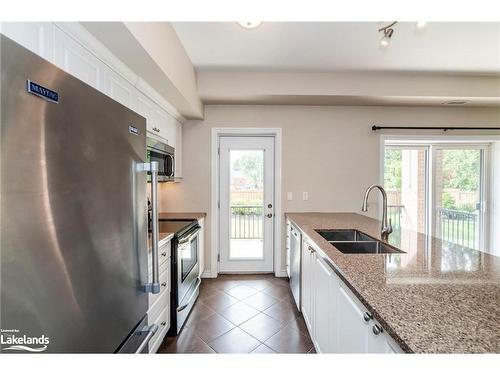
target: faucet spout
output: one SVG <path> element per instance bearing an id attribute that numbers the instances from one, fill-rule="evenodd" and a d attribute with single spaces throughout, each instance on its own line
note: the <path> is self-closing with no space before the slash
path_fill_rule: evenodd
<path id="1" fill-rule="evenodd" d="M 393 231 L 391 219 L 388 220 L 387 209 L 387 195 L 385 189 L 381 186 L 376 184 L 372 184 L 374 185 L 369 186 L 366 191 L 364 197 L 362 207 L 363 212 L 368 212 L 368 198 L 370 193 L 373 189 L 377 189 L 381 192 L 383 200 L 382 225 L 381 223 L 381 236 L 383 240 L 387 240 L 389 235 Z"/>

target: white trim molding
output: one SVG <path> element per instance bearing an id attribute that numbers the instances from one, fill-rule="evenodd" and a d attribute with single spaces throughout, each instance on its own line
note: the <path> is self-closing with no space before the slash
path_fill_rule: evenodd
<path id="1" fill-rule="evenodd" d="M 211 243 L 211 265 L 210 272 L 205 272 L 203 277 L 217 277 L 219 270 L 218 256 L 219 252 L 219 211 L 218 207 L 219 185 L 219 160 L 218 156 L 219 140 L 221 136 L 267 136 L 274 137 L 275 157 L 275 181 L 274 192 L 275 210 L 274 233 L 274 260 L 273 265 L 275 277 L 286 277 L 286 267 L 282 262 L 282 226 L 283 218 L 281 194 L 282 162 L 282 128 L 212 128 L 211 141 Z"/>

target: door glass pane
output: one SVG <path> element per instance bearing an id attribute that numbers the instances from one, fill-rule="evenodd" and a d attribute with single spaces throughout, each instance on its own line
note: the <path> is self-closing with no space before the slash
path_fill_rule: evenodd
<path id="1" fill-rule="evenodd" d="M 384 184 L 388 197 L 388 215 L 391 220 L 393 228 L 397 230 L 402 227 L 410 229 L 417 232 L 426 232 L 426 204 L 427 200 L 426 193 L 426 167 L 427 149 L 421 148 L 386 147 L 385 151 L 384 174 Z M 391 236 L 398 236 L 401 234 L 396 231 Z M 401 242 L 401 239 L 395 242 Z"/>
<path id="2" fill-rule="evenodd" d="M 482 150 L 478 149 L 436 149 L 436 156 L 435 207 L 436 235 L 446 241 L 457 244 L 477 249 L 480 247 L 480 228 L 481 224 L 480 215 L 481 168 Z"/>
<path id="3" fill-rule="evenodd" d="M 263 188 L 264 184 L 264 150 L 230 150 L 230 231 L 231 235 L 230 242 L 229 259 L 263 259 L 263 218 L 264 192 Z"/>

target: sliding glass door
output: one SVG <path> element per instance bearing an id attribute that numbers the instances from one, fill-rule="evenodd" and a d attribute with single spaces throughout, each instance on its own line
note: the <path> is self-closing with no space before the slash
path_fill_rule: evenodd
<path id="1" fill-rule="evenodd" d="M 485 193 L 486 195 L 484 170 L 485 158 L 485 147 L 437 145 L 433 149 L 434 162 L 433 185 L 433 217 L 434 236 L 450 242 L 481 250 L 484 246 L 485 212 Z"/>
<path id="2" fill-rule="evenodd" d="M 477 249 L 484 249 L 487 225 L 485 212 L 487 196 L 485 168 L 488 152 L 488 144 L 479 145 L 426 143 L 410 144 L 399 144 L 392 142 L 386 143 L 384 155 L 384 185 L 388 194 L 389 216 L 395 229 L 403 227 L 419 232 L 428 233 L 449 242 Z"/>

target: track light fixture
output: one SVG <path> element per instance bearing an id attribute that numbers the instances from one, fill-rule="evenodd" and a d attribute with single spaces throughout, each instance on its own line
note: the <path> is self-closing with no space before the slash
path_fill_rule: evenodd
<path id="1" fill-rule="evenodd" d="M 394 31 L 393 26 L 399 21 L 393 21 L 393 22 L 379 29 L 378 32 L 383 32 L 383 36 L 380 41 L 381 48 L 382 47 L 387 47 L 390 43 L 390 41 L 393 35 Z"/>

